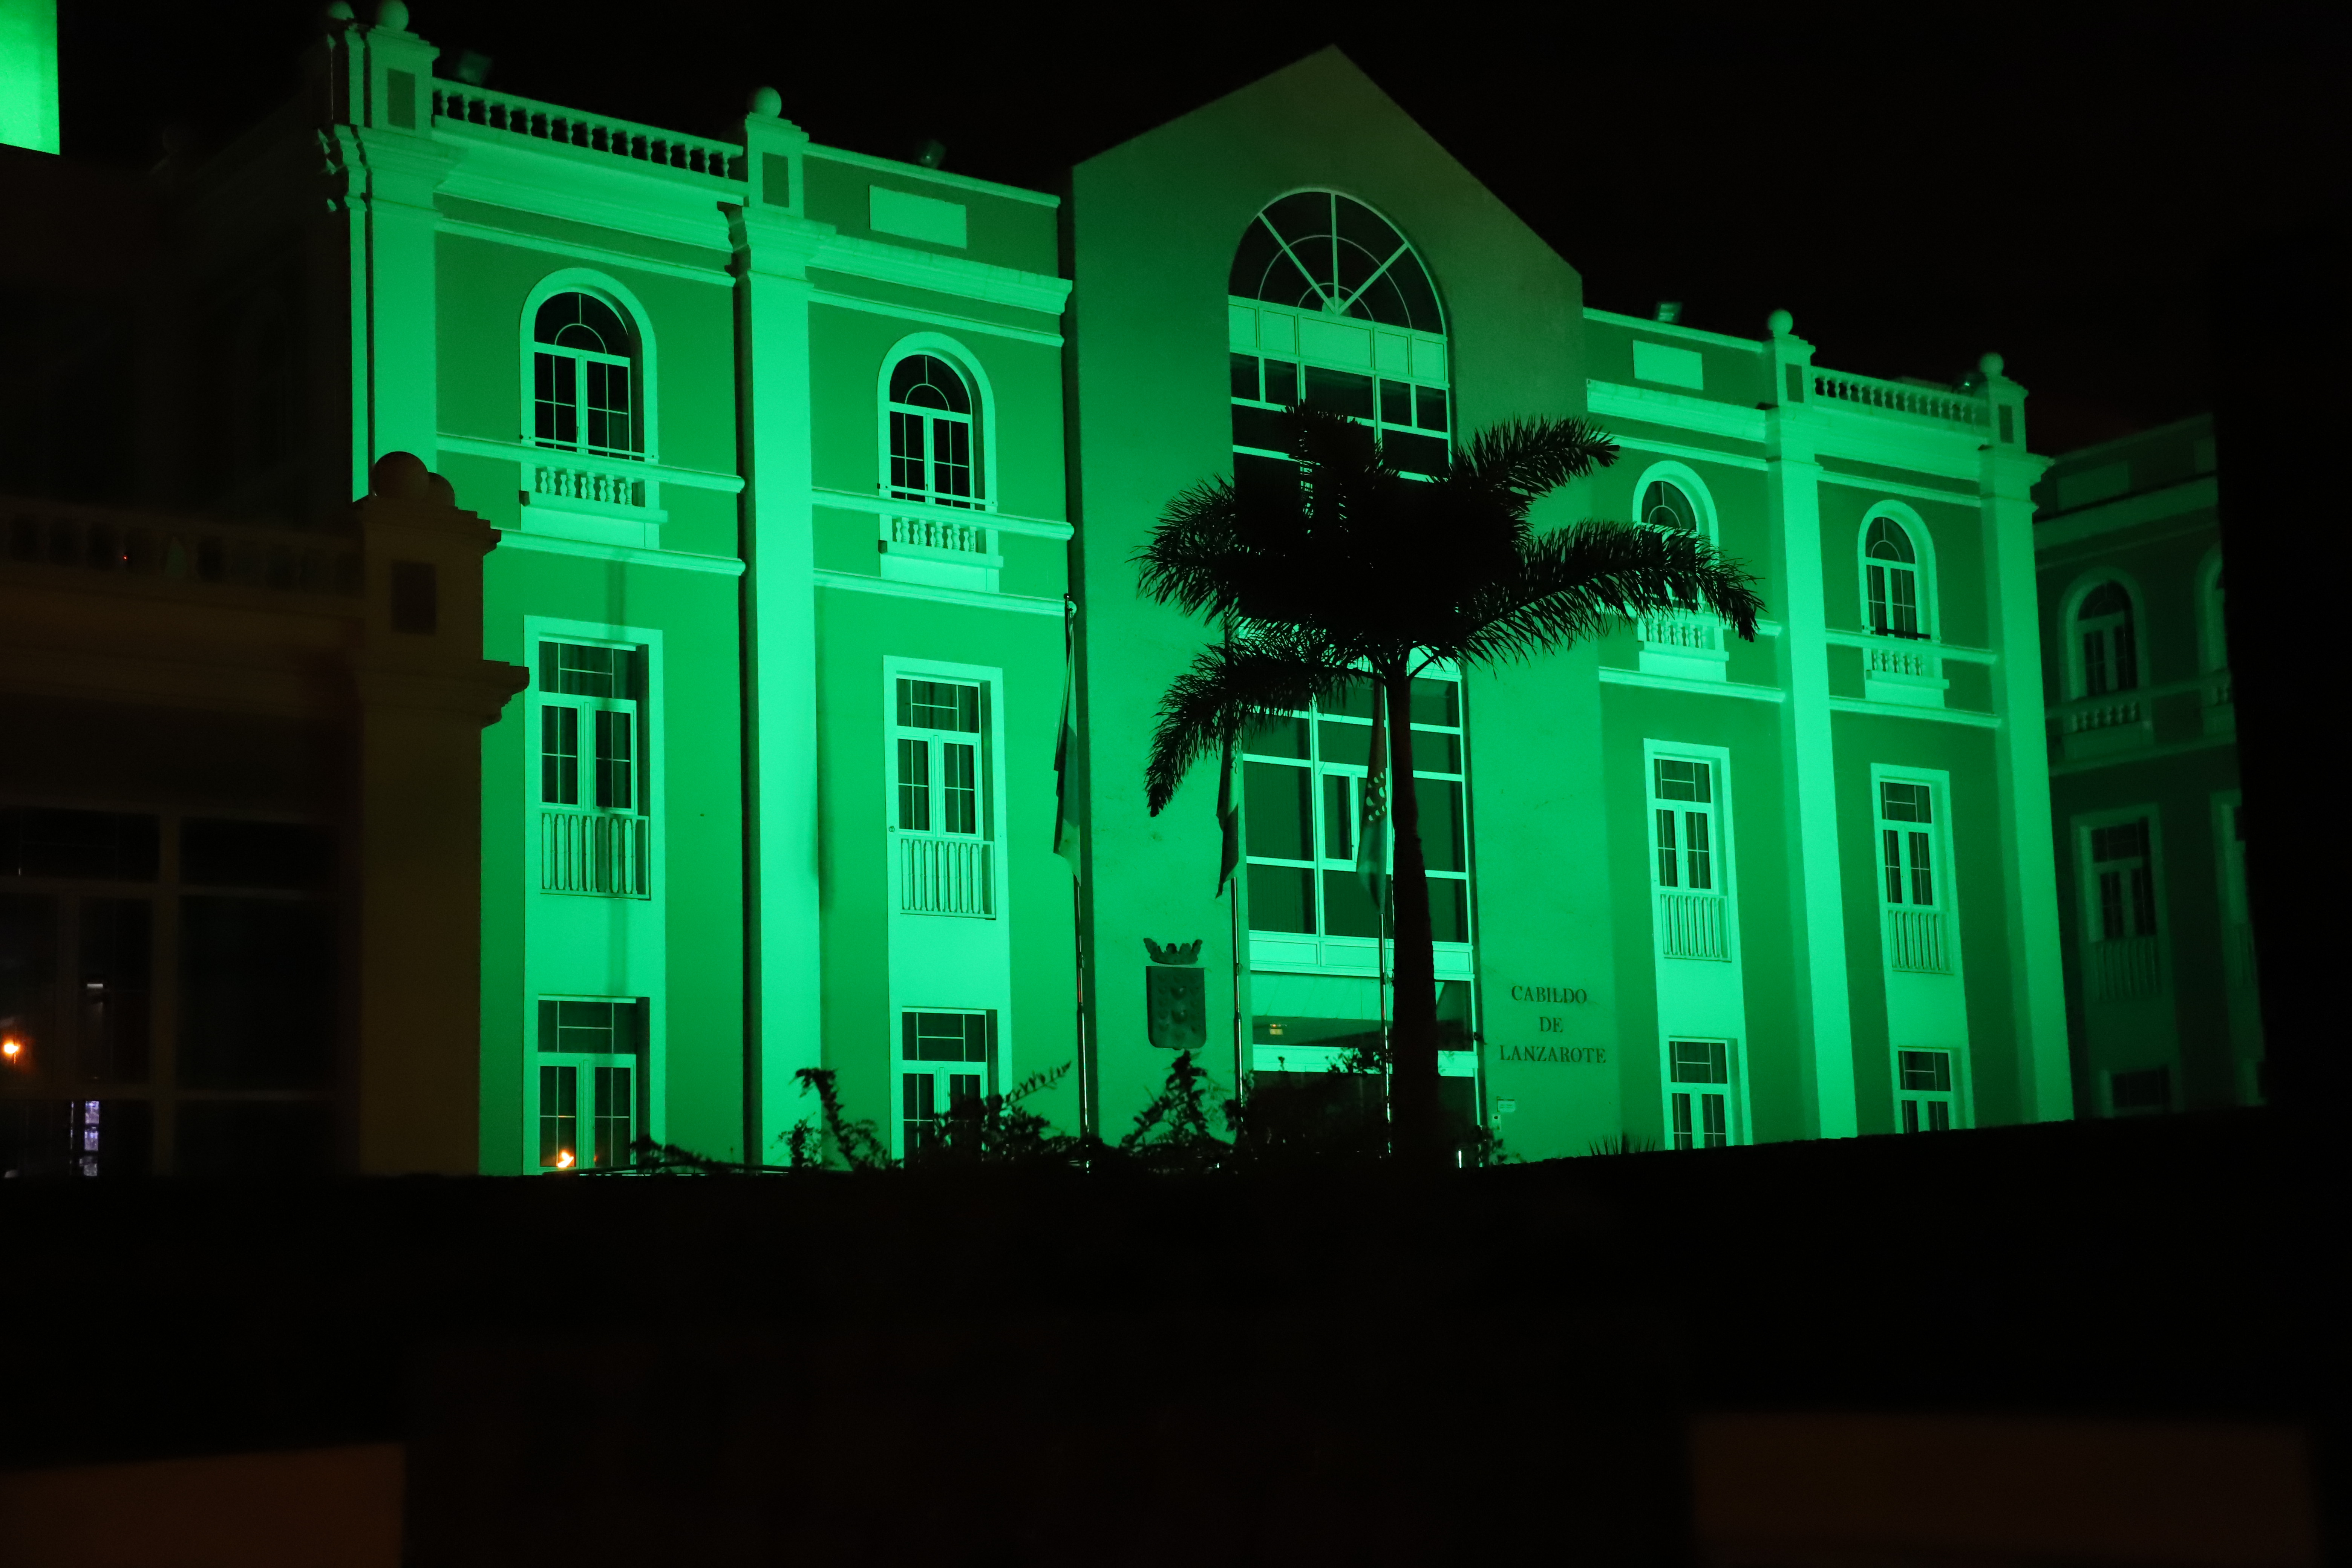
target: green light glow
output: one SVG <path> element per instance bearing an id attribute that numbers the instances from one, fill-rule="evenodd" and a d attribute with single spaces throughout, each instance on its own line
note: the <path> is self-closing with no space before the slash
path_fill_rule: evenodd
<path id="1" fill-rule="evenodd" d="M 54 154 L 60 152 L 56 0 L 0 0 L 0 142 Z"/>

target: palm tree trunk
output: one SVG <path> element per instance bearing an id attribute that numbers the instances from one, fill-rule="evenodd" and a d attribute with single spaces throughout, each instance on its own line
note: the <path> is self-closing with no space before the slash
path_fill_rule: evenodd
<path id="1" fill-rule="evenodd" d="M 1391 885 L 1395 927 L 1395 1006 L 1391 1042 L 1391 1102 L 1395 1154 L 1406 1168 L 1431 1168 L 1445 1163 L 1438 1104 L 1437 1029 L 1432 918 L 1413 774 L 1409 667 L 1402 661 L 1381 673 L 1386 696 L 1390 752 L 1390 813 L 1395 839 Z"/>

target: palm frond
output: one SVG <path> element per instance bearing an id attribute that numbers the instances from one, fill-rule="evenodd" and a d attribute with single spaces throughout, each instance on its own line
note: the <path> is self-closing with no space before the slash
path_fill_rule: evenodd
<path id="1" fill-rule="evenodd" d="M 1303 710 L 1357 673 L 1320 638 L 1300 627 L 1269 627 L 1240 632 L 1233 642 L 1209 645 L 1197 654 L 1189 668 L 1172 681 L 1161 702 L 1146 770 L 1147 799 L 1151 816 L 1164 810 L 1191 768 L 1260 721 Z"/>
<path id="2" fill-rule="evenodd" d="M 1459 631 L 1444 651 L 1465 662 L 1520 658 L 1608 633 L 1635 617 L 1678 610 L 1702 610 L 1718 616 L 1744 638 L 1752 639 L 1762 604 L 1751 576 L 1710 544 L 1692 534 L 1625 523 L 1588 521 L 1531 540 L 1514 573 L 1462 605 Z"/>
<path id="3" fill-rule="evenodd" d="M 1602 429 L 1583 419 L 1529 419 L 1508 420 L 1477 434 L 1457 456 L 1442 483 L 1455 490 L 1478 495 L 1523 515 L 1528 504 L 1564 483 L 1615 463 L 1620 449 Z"/>

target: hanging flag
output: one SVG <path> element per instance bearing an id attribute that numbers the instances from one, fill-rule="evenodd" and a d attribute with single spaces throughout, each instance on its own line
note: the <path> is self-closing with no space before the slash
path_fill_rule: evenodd
<path id="1" fill-rule="evenodd" d="M 1234 796 L 1233 783 L 1234 763 L 1232 741 L 1228 738 L 1221 754 L 1219 791 L 1216 810 L 1221 837 L 1221 859 L 1219 879 L 1215 897 L 1222 897 L 1234 879 L 1242 859 L 1241 832 L 1238 810 Z"/>
<path id="2" fill-rule="evenodd" d="M 1076 801 L 1071 773 L 1076 763 L 1077 736 L 1076 728 L 1075 628 L 1076 607 L 1074 598 L 1065 595 L 1066 676 L 1061 721 L 1055 761 L 1057 810 L 1054 853 L 1066 859 L 1076 874 L 1080 868 L 1080 829 L 1076 818 Z"/>
<path id="3" fill-rule="evenodd" d="M 1356 872 L 1377 907 L 1381 901 L 1381 884 L 1385 876 L 1388 775 L 1389 756 L 1385 732 L 1385 691 L 1377 680 L 1373 680 L 1373 719 L 1367 771 L 1363 783 L 1357 840 Z"/>

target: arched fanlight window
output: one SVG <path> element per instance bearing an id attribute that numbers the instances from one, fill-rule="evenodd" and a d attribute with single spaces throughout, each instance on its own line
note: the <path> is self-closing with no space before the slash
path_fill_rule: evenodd
<path id="1" fill-rule="evenodd" d="M 916 353 L 900 361 L 891 372 L 888 396 L 891 496 L 964 508 L 977 505 L 982 492 L 974 437 L 975 403 L 969 383 L 952 364 L 939 356 Z"/>
<path id="2" fill-rule="evenodd" d="M 2130 689 L 2138 686 L 2134 616 L 2131 599 L 2122 584 L 2112 580 L 2101 584 L 2084 597 L 2076 613 L 2076 632 L 2082 662 L 2084 695 L 2091 698 Z"/>
<path id="3" fill-rule="evenodd" d="M 541 444 L 612 456 L 635 457 L 642 447 L 636 411 L 636 338 L 620 313 L 605 301 L 583 291 L 552 295 L 538 308 L 534 321 L 534 436 Z"/>
<path id="4" fill-rule="evenodd" d="M 1643 521 L 1652 526 L 1693 533 L 1700 533 L 1697 511 L 1691 499 L 1680 487 L 1664 480 L 1655 480 L 1645 487 L 1641 504 L 1640 515 Z"/>
<path id="5" fill-rule="evenodd" d="M 1271 204 L 1251 223 L 1236 252 L 1228 289 L 1233 296 L 1439 334 L 1445 331 L 1435 289 L 1418 257 L 1394 226 L 1364 204 L 1329 191 L 1295 193 Z"/>
<path id="6" fill-rule="evenodd" d="M 1894 519 L 1880 517 L 1869 522 L 1864 540 L 1865 587 L 1871 631 L 1879 635 L 1916 637 L 1924 636 L 1920 624 L 1919 567 L 1916 551 L 1907 531 Z"/>

